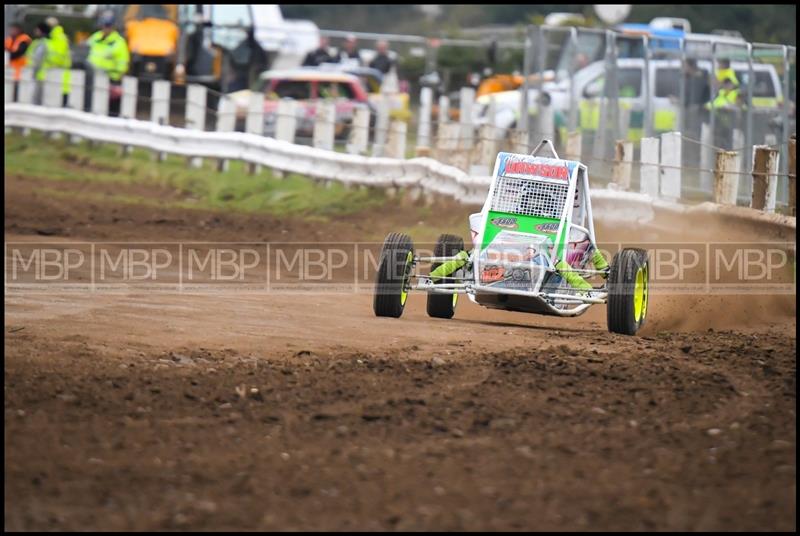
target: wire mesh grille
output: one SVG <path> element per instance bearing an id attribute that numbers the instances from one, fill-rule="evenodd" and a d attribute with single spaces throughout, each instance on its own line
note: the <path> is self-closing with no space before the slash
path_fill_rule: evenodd
<path id="1" fill-rule="evenodd" d="M 566 202 L 568 190 L 568 183 L 561 184 L 521 178 L 513 178 L 502 175 L 498 177 L 491 205 L 492 210 L 517 214 L 560 219 Z"/>

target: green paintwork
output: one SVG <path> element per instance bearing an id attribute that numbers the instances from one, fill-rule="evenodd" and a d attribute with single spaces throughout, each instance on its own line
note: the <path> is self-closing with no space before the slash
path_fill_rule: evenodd
<path id="1" fill-rule="evenodd" d="M 556 218 L 548 218 L 493 211 L 489 211 L 483 235 L 483 242 L 481 248 L 485 249 L 501 231 L 506 230 L 550 237 L 551 241 L 555 242 L 556 237 L 560 220 Z M 517 228 L 513 229 L 501 227 L 492 223 L 494 218 L 516 218 Z M 536 228 L 540 224 L 553 224 L 554 228 L 553 232 L 545 232 Z M 561 257 L 565 244 L 564 236 L 558 246 L 558 256 Z"/>

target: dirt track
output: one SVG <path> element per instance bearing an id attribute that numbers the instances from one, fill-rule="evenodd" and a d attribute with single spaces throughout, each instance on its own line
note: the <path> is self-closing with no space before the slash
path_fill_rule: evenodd
<path id="1" fill-rule="evenodd" d="M 632 338 L 607 334 L 602 306 L 577 319 L 559 319 L 483 310 L 463 300 L 453 321 L 433 321 L 424 314 L 424 297 L 414 295 L 402 320 L 374 318 L 369 294 L 267 294 L 255 292 L 140 292 L 12 292 L 5 297 L 5 529 L 10 530 L 162 529 L 625 530 L 794 530 L 796 526 L 796 349 L 794 296 L 653 296 L 644 336 Z M 393 214 L 367 213 L 325 224 L 257 216 L 218 215 L 36 195 L 36 179 L 6 177 L 5 241 L 190 240 L 224 241 L 361 240 L 367 228 L 378 233 L 416 224 Z M 709 237 L 732 233 L 730 227 L 702 221 Z M 434 213 L 449 211 L 464 222 L 468 210 L 444 203 Z M 598 227 L 598 235 L 628 240 L 617 230 Z M 750 239 L 743 230 L 731 239 Z"/>

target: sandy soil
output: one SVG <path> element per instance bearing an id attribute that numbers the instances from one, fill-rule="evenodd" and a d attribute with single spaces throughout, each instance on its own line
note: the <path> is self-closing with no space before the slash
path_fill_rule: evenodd
<path id="1" fill-rule="evenodd" d="M 428 319 L 423 296 L 412 296 L 402 320 L 374 318 L 367 284 L 363 292 L 272 293 L 224 289 L 179 292 L 138 288 L 116 292 L 8 289 L 5 298 L 5 529 L 10 530 L 151 530 L 155 529 L 372 530 L 794 530 L 796 526 L 796 296 L 653 294 L 642 337 L 609 335 L 602 305 L 574 320 L 484 310 L 462 299 L 453 321 Z M 416 225 L 398 213 L 367 212 L 326 223 L 103 203 L 36 193 L 43 180 L 6 176 L 5 243 L 85 241 L 359 241 L 366 233 Z M 716 221 L 674 222 L 661 240 L 676 240 L 701 226 L 708 240 L 746 241 L 758 237 L 757 229 L 736 229 Z M 47 184 L 47 188 L 96 193 L 109 186 Z M 600 223 L 597 235 L 614 240 L 636 239 Z M 471 209 L 440 201 L 433 212 L 469 213 Z"/>

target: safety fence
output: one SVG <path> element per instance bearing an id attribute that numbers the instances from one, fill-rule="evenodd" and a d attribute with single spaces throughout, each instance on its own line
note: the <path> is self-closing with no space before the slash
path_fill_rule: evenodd
<path id="1" fill-rule="evenodd" d="M 24 104 L 41 103 L 41 108 L 83 110 L 98 116 L 115 115 L 123 119 L 137 119 L 192 131 L 243 132 L 293 144 L 308 144 L 318 149 L 354 155 L 405 159 L 414 155 L 428 157 L 462 170 L 464 176 L 489 177 L 498 151 L 528 153 L 544 138 L 555 139 L 563 157 L 581 160 L 589 166 L 592 185 L 636 191 L 674 201 L 713 201 L 794 213 L 794 172 L 787 169 L 794 160 L 794 141 L 727 148 L 672 131 L 634 141 L 615 139 L 613 155 L 596 154 L 593 133 L 582 130 L 557 130 L 552 120 L 544 131 L 533 130 L 545 124 L 541 120 L 528 130 L 495 126 L 496 109 L 490 100 L 483 116 L 477 113 L 474 88 L 463 88 L 459 93 L 457 114 L 451 113 L 449 98 L 441 96 L 435 104 L 433 90 L 423 87 L 417 116 L 409 121 L 392 119 L 389 97 L 372 106 L 360 105 L 343 110 L 343 103 L 332 99 L 307 102 L 289 99 L 270 100 L 257 91 L 236 95 L 224 95 L 200 85 L 177 87 L 164 80 L 145 83 L 128 76 L 117 87 L 102 73 L 50 70 L 44 81 L 35 81 L 27 68 L 16 83 L 10 70 L 6 71 L 5 101 Z M 699 162 L 687 165 L 686 153 L 697 150 Z M 765 201 L 753 200 L 754 195 L 762 196 L 761 177 L 766 177 Z M 767 157 L 768 170 L 756 166 Z M 726 187 L 722 188 L 716 179 L 724 175 Z"/>

